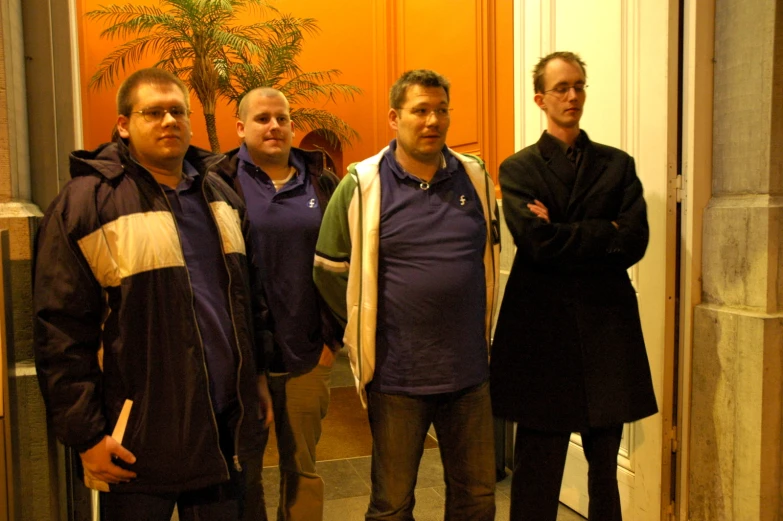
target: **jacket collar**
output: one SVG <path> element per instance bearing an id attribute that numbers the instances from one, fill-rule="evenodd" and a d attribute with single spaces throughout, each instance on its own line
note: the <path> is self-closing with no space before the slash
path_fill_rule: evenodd
<path id="1" fill-rule="evenodd" d="M 108 179 L 113 179 L 124 174 L 127 165 L 139 165 L 131 156 L 130 151 L 124 139 L 119 141 L 103 144 L 93 150 L 78 150 L 71 153 L 70 158 L 70 171 L 72 177 L 98 174 Z M 194 146 L 189 146 L 184 159 L 194 167 L 199 173 L 204 174 L 211 169 L 216 168 L 225 161 L 225 155 L 212 153 Z"/>
<path id="2" fill-rule="evenodd" d="M 568 213 L 574 205 L 579 203 L 585 194 L 598 180 L 608 164 L 608 157 L 594 146 L 586 132 L 582 130 L 578 138 L 583 154 L 570 197 L 567 212 Z M 538 142 L 538 147 L 542 157 L 546 162 L 551 172 L 559 179 L 565 182 L 561 173 L 563 168 L 573 168 L 573 166 L 562 151 L 559 142 L 545 131 Z"/>
<path id="3" fill-rule="evenodd" d="M 538 143 L 539 149 L 551 172 L 557 178 L 566 186 L 570 188 L 574 186 L 574 166 L 565 155 L 562 150 L 562 142 L 547 132 L 546 131 L 542 134 Z M 582 162 L 584 165 L 584 156 Z"/>

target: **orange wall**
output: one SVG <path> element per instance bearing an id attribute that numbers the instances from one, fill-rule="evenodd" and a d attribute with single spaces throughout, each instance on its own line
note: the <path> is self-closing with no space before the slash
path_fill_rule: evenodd
<path id="1" fill-rule="evenodd" d="M 387 122 L 389 87 L 400 73 L 411 68 L 433 68 L 452 80 L 452 125 L 447 143 L 459 151 L 477 153 L 484 157 L 493 176 L 500 161 L 513 152 L 513 63 L 511 3 L 491 0 L 278 0 L 274 4 L 283 12 L 317 19 L 321 32 L 308 38 L 300 61 L 304 70 L 340 69 L 343 73 L 337 81 L 359 86 L 364 92 L 353 100 L 317 105 L 340 116 L 359 132 L 362 140 L 344 151 L 344 165 L 373 155 L 393 137 Z M 104 25 L 80 16 L 80 45 L 83 105 L 84 147 L 92 148 L 108 139 L 116 119 L 114 94 L 118 85 L 99 91 L 87 90 L 87 82 L 103 58 L 118 42 L 98 37 Z M 238 145 L 232 107 L 219 106 L 216 112 L 219 140 L 224 151 Z M 209 148 L 205 124 L 198 100 L 192 98 L 194 145 Z M 81 14 L 107 4 L 106 0 L 81 0 Z M 157 5 L 157 0 L 132 0 L 139 5 Z M 150 66 L 155 61 L 150 57 L 139 66 Z"/>

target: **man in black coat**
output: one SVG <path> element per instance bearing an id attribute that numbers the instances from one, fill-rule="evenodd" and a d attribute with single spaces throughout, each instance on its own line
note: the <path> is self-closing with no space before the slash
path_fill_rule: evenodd
<path id="1" fill-rule="evenodd" d="M 589 520 L 614 521 L 622 519 L 616 475 L 616 460 L 624 424 L 658 412 L 634 291 L 626 270 L 643 257 L 649 237 L 645 203 L 633 159 L 621 150 L 591 142 L 579 126 L 586 95 L 585 63 L 573 52 L 555 52 L 541 59 L 534 70 L 535 102 L 547 115 L 547 129 L 538 142 L 507 158 L 499 168 L 505 220 L 518 248 L 500 311 L 492 352 L 490 385 L 495 415 L 517 422 L 511 501 L 511 520 L 555 521 L 570 432 L 580 432 L 588 464 Z"/>

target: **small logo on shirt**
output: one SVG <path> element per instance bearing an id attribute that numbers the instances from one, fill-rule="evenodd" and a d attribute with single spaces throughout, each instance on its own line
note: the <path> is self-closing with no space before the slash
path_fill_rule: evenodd
<path id="1" fill-rule="evenodd" d="M 309 208 L 315 208 L 316 206 L 316 202 L 314 198 L 311 198 L 307 203 Z"/>
<path id="2" fill-rule="evenodd" d="M 466 202 L 466 198 L 465 195 L 461 195 L 459 199 L 461 207 L 462 206 L 464 206 Z"/>

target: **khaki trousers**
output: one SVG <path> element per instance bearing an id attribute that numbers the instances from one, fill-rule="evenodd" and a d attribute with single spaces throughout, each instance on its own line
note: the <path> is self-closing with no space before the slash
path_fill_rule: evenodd
<path id="1" fill-rule="evenodd" d="M 321 422 L 327 412 L 329 401 L 329 387 L 331 367 L 318 365 L 309 372 L 299 375 L 278 375 L 269 377 L 269 389 L 272 397 L 279 457 L 280 481 L 280 496 L 277 517 L 277 521 L 321 521 L 323 517 L 324 485 L 322 479 L 316 472 L 316 446 L 321 434 Z"/>

